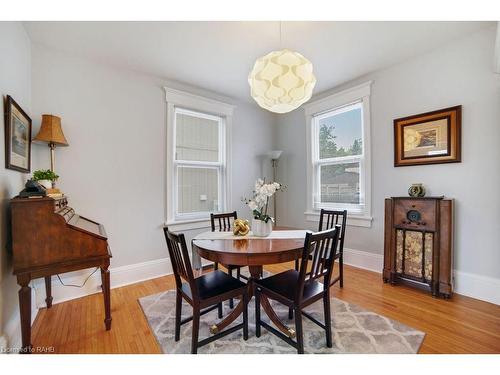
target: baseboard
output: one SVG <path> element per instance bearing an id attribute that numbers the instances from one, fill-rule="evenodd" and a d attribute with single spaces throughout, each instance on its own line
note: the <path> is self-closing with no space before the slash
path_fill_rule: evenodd
<path id="1" fill-rule="evenodd" d="M 101 276 L 99 270 L 92 275 L 83 287 L 73 287 L 68 285 L 81 285 L 88 276 L 93 272 L 92 268 L 87 270 L 61 275 L 61 281 L 68 286 L 62 285 L 56 275 L 52 277 L 52 288 L 53 304 L 55 304 L 96 293 L 101 292 Z M 118 267 L 110 268 L 111 289 L 167 275 L 172 273 L 170 261 L 167 257 L 155 260 L 149 261 Z M 34 281 L 34 286 L 36 297 L 36 306 L 39 308 L 46 307 L 45 298 L 45 284 L 43 279 L 38 279 Z"/>
<path id="2" fill-rule="evenodd" d="M 500 279 L 488 277 L 480 275 L 454 270 L 454 291 L 455 293 L 467 296 L 495 304 L 500 305 Z"/>
<path id="3" fill-rule="evenodd" d="M 383 255 L 369 252 L 346 248 L 344 248 L 344 264 L 350 265 L 354 267 L 363 269 L 379 273 L 382 273 L 383 267 Z"/>
<path id="4" fill-rule="evenodd" d="M 168 258 L 154 260 L 110 269 L 111 275 L 111 287 L 115 288 L 163 276 L 172 273 L 170 262 Z M 461 294 L 500 305 L 500 280 L 459 271 L 455 271 L 455 292 Z M 62 285 L 55 276 L 52 281 L 53 302 L 54 304 L 100 292 L 101 281 L 99 271 L 89 278 L 84 287 L 78 288 Z M 383 255 L 354 249 L 344 248 L 344 262 L 351 266 L 375 272 L 381 273 L 383 268 Z M 36 308 L 45 307 L 45 288 L 44 283 L 42 279 L 34 281 Z M 63 275 L 62 279 L 65 284 L 81 284 L 92 270 L 90 270 Z"/>
<path id="5" fill-rule="evenodd" d="M 470 297 L 495 304 L 500 305 L 500 279 L 454 270 L 454 293 Z M 383 268 L 383 255 L 371 253 L 363 251 L 344 248 L 344 263 L 355 267 L 381 273 Z"/>

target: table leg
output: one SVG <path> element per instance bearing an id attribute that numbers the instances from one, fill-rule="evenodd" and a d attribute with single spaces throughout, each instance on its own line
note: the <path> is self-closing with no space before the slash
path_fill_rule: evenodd
<path id="1" fill-rule="evenodd" d="M 295 338 L 295 331 L 284 324 L 276 314 L 270 303 L 269 299 L 264 295 L 260 294 L 260 303 L 262 308 L 270 319 L 282 333 L 291 338 Z M 253 284 L 251 286 L 252 296 L 254 292 L 254 287 L 253 282 L 261 277 L 263 273 L 263 266 L 250 266 L 251 279 L 249 280 L 249 284 Z"/>
<path id="2" fill-rule="evenodd" d="M 261 295 L 261 306 L 271 321 L 275 324 L 278 329 L 290 338 L 295 338 L 295 331 L 284 324 L 276 314 L 269 301 L 265 296 Z M 214 334 L 221 331 L 235 320 L 243 311 L 243 299 L 239 303 L 236 307 L 227 317 L 217 324 L 214 324 L 210 329 L 211 333 Z M 262 275 L 263 270 L 263 266 L 249 266 L 249 269 L 251 276 L 248 282 L 248 286 L 249 300 L 254 294 L 254 281 L 259 279 Z"/>
<path id="3" fill-rule="evenodd" d="M 231 313 L 220 322 L 211 326 L 209 331 L 214 334 L 221 331 L 233 322 L 243 311 L 243 299 L 241 299 L 237 306 L 233 309 Z M 247 285 L 248 287 L 249 301 L 254 294 L 254 284 L 253 280 L 259 279 L 262 273 L 262 266 L 249 266 L 249 269 L 251 276 L 249 279 Z"/>

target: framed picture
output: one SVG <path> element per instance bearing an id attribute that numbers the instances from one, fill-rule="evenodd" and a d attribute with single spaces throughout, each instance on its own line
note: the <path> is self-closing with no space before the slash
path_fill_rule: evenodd
<path id="1" fill-rule="evenodd" d="M 5 100 L 5 168 L 27 173 L 30 173 L 31 161 L 31 140 L 32 120 L 10 96 L 7 96 Z"/>
<path id="2" fill-rule="evenodd" d="M 461 106 L 453 107 L 394 120 L 394 142 L 395 150 L 394 167 L 404 166 L 459 162 L 461 162 Z"/>

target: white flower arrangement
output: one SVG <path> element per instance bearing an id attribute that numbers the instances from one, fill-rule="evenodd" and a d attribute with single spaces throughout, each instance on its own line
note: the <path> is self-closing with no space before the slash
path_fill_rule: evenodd
<path id="1" fill-rule="evenodd" d="M 270 220 L 274 222 L 274 218 L 273 218 L 267 214 L 268 207 L 269 203 L 269 199 L 278 191 L 283 190 L 283 185 L 277 182 L 265 183 L 264 180 L 259 178 L 255 183 L 253 194 L 253 197 L 250 199 L 244 198 L 243 200 L 252 211 L 254 218 L 263 221 L 267 223 Z"/>

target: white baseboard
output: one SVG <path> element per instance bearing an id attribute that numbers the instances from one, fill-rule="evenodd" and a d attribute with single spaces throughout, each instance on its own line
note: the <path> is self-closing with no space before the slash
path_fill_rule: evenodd
<path id="1" fill-rule="evenodd" d="M 500 305 L 500 279 L 488 277 L 480 275 L 454 270 L 454 291 L 455 293 L 467 296 L 495 304 Z"/>
<path id="2" fill-rule="evenodd" d="M 383 255 L 369 252 L 346 248 L 344 248 L 344 263 L 351 266 L 379 273 L 382 273 L 383 267 Z"/>
<path id="3" fill-rule="evenodd" d="M 110 268 L 111 289 L 163 276 L 172 273 L 170 261 L 167 257 L 155 260 L 149 261 L 114 268 Z M 52 288 L 53 304 L 55 304 L 96 293 L 101 292 L 101 276 L 98 269 L 88 280 L 83 287 L 63 286 L 56 275 L 52 277 Z M 61 280 L 66 284 L 81 285 L 90 274 L 92 273 L 93 269 L 69 273 L 61 276 Z M 34 282 L 34 286 L 36 297 L 36 306 L 39 308 L 46 307 L 45 298 L 45 284 L 43 279 L 38 279 Z"/>
<path id="4" fill-rule="evenodd" d="M 470 297 L 495 304 L 500 305 L 500 279 L 454 270 L 454 278 L 453 283 L 454 293 Z M 383 269 L 383 255 L 345 248 L 344 251 L 344 263 L 355 267 L 381 273 Z"/>

